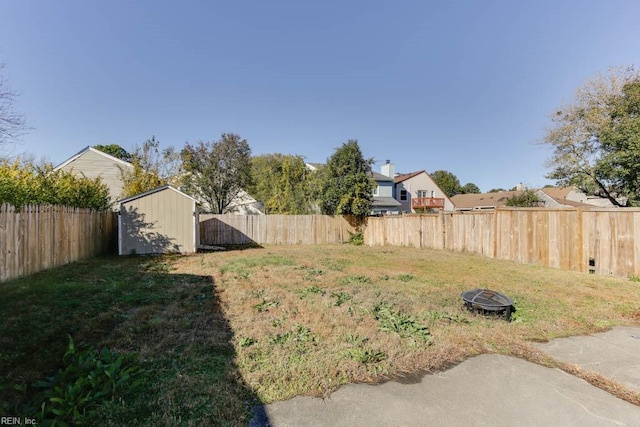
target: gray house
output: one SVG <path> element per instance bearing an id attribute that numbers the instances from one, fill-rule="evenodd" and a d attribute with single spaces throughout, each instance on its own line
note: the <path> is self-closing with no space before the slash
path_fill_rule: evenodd
<path id="1" fill-rule="evenodd" d="M 394 165 L 388 161 L 381 167 L 381 173 L 372 172 L 372 176 L 376 183 L 373 194 L 372 210 L 371 215 L 398 214 L 400 210 L 401 203 L 394 198 L 394 176 L 395 174 Z"/>
<path id="2" fill-rule="evenodd" d="M 199 244 L 199 228 L 198 203 L 196 199 L 172 187 L 167 185 L 119 201 L 118 234 L 119 255 L 170 253 L 191 253 L 196 252 Z"/>

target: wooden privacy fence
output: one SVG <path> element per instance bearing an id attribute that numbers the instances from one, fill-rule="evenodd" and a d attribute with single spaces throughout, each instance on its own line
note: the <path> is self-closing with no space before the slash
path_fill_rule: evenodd
<path id="1" fill-rule="evenodd" d="M 531 208 L 503 208 L 490 212 L 461 212 L 430 215 L 389 216 L 369 219 L 364 234 L 365 245 L 397 245 L 472 252 L 495 258 L 569 270 L 627 277 L 632 275 L 640 276 L 640 209 L 553 209 Z"/>
<path id="2" fill-rule="evenodd" d="M 1 204 L 0 209 L 0 282 L 14 278 L 35 273 L 42 270 L 63 265 L 84 258 L 106 253 L 112 250 L 117 228 L 117 214 L 113 212 L 55 206 L 24 206 L 19 211 L 7 204 Z"/>
<path id="3" fill-rule="evenodd" d="M 204 245 L 237 244 L 245 244 L 249 243 L 283 245 L 298 244 L 325 244 L 342 243 L 348 240 L 355 229 L 345 217 L 339 216 L 313 215 L 242 215 L 226 214 L 222 215 L 202 214 L 200 218 L 200 242 Z"/>

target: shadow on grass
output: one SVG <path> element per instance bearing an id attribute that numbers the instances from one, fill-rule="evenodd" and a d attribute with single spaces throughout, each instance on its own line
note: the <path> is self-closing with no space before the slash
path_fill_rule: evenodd
<path id="1" fill-rule="evenodd" d="M 147 372 L 144 382 L 134 395 L 96 405 L 88 418 L 90 425 L 247 425 L 252 415 L 252 408 L 261 403 L 244 382 L 235 363 L 234 335 L 219 303 L 215 282 L 213 277 L 171 273 L 172 256 L 155 257 L 103 257 L 86 260 L 2 284 L 0 288 L 0 310 L 3 314 L 0 332 L 0 372 L 4 373 L 0 385 L 0 415 L 37 418 L 41 397 L 31 384 L 56 373 L 61 366 L 69 335 L 76 342 L 100 348 L 104 346 L 121 354 L 137 354 L 138 362 Z M 268 425 L 267 416 L 258 409 L 257 418 Z"/>

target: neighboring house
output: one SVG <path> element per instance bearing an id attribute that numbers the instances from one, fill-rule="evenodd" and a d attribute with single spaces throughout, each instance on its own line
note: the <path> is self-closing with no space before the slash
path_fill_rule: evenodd
<path id="1" fill-rule="evenodd" d="M 373 198 L 371 215 L 396 214 L 400 213 L 400 203 L 393 197 L 394 185 L 394 174 L 393 165 L 388 162 L 382 166 L 381 173 L 379 173 L 372 171 L 372 176 L 376 183 L 376 185 L 373 191 Z"/>
<path id="2" fill-rule="evenodd" d="M 553 206 L 553 202 L 555 202 L 559 205 L 574 206 L 580 206 L 584 205 L 600 207 L 614 207 L 613 203 L 608 198 L 592 195 L 588 195 L 573 187 L 547 187 L 541 189 L 536 192 L 539 198 L 549 202 L 549 207 Z M 627 198 L 619 198 L 618 200 L 623 207 L 627 203 Z"/>
<path id="3" fill-rule="evenodd" d="M 133 165 L 127 162 L 110 155 L 92 147 L 88 146 L 54 168 L 54 170 L 72 171 L 75 174 L 80 174 L 88 178 L 93 179 L 101 177 L 103 182 L 108 186 L 112 202 L 121 198 L 123 189 L 121 174 L 121 169 L 133 169 Z"/>
<path id="4" fill-rule="evenodd" d="M 375 181 L 376 185 L 373 190 L 373 195 L 371 215 L 391 215 L 400 213 L 399 209 L 400 203 L 395 200 L 393 196 L 394 187 L 393 182 L 393 164 L 389 170 L 389 163 L 382 166 L 381 174 L 371 170 L 371 178 Z M 326 165 L 319 163 L 306 163 L 306 168 L 311 171 L 317 171 Z"/>
<path id="5" fill-rule="evenodd" d="M 92 147 L 88 146 L 54 168 L 54 170 L 59 170 L 72 171 L 76 174 L 80 174 L 89 178 L 94 178 L 101 177 L 103 181 L 109 188 L 111 199 L 114 202 L 120 200 L 123 194 L 123 184 L 121 176 L 121 170 L 126 169 L 134 170 L 132 164 L 112 156 Z M 245 215 L 246 214 L 264 214 L 260 209 L 260 204 L 243 190 L 239 195 L 234 199 L 227 210 L 230 213 Z M 207 204 L 199 200 L 204 211 L 210 211 Z"/>
<path id="6" fill-rule="evenodd" d="M 460 211 L 483 210 L 490 210 L 507 205 L 507 200 L 512 197 L 521 193 L 521 191 L 499 191 L 501 192 L 496 192 L 476 194 L 458 194 L 451 197 L 451 201 L 455 206 L 455 210 Z"/>
<path id="7" fill-rule="evenodd" d="M 490 210 L 499 207 L 507 206 L 508 199 L 521 194 L 524 190 L 518 190 L 514 191 L 505 191 L 477 194 L 459 194 L 452 197 L 451 199 L 458 211 L 483 210 Z M 569 188 L 542 188 L 544 189 L 534 190 L 535 194 L 542 204 L 541 207 L 548 208 L 579 207 L 592 207 L 595 205 L 582 202 L 582 200 L 589 200 L 585 194 Z"/>
<path id="8" fill-rule="evenodd" d="M 225 213 L 228 213 L 242 215 L 264 215 L 261 204 L 250 195 L 243 190 L 242 189 L 239 193 L 225 209 Z M 212 210 L 208 202 L 199 199 L 203 212 L 211 212 Z"/>
<path id="9" fill-rule="evenodd" d="M 198 203 L 196 199 L 170 186 L 166 185 L 119 201 L 118 232 L 118 241 L 119 255 L 173 253 L 191 253 L 196 252 L 199 245 L 199 228 Z"/>
<path id="10" fill-rule="evenodd" d="M 429 175 L 425 170 L 415 172 L 404 174 L 397 174 L 394 178 L 394 198 L 401 204 L 400 211 L 408 213 L 414 213 L 418 210 L 424 210 L 435 209 L 447 211 L 453 211 L 456 205 L 446 195 Z M 393 168 L 393 164 L 389 167 Z"/>
<path id="11" fill-rule="evenodd" d="M 316 171 L 323 167 L 325 165 L 321 163 L 305 163 L 306 168 L 311 171 Z"/>
<path id="12" fill-rule="evenodd" d="M 536 196 L 543 202 L 545 208 L 570 207 L 593 207 L 594 205 L 584 202 L 587 199 L 586 194 L 576 191 L 570 188 L 553 188 L 550 187 L 541 189 L 535 191 Z M 609 206 L 612 206 L 609 200 Z"/>

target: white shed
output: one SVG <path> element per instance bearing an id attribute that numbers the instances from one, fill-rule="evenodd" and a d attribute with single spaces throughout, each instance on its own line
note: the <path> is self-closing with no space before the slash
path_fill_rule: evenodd
<path id="1" fill-rule="evenodd" d="M 199 244 L 199 232 L 198 203 L 196 199 L 170 186 L 166 185 L 119 201 L 118 242 L 120 255 L 141 254 L 176 253 L 191 253 L 196 252 Z"/>

